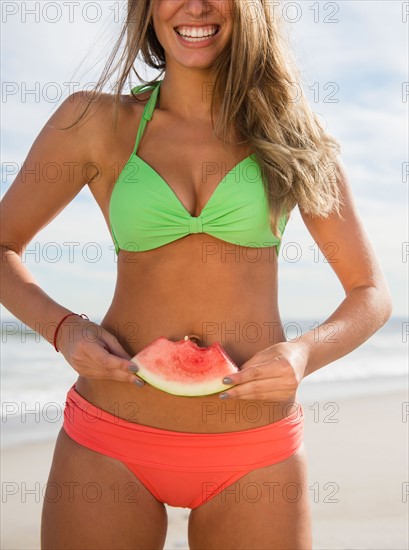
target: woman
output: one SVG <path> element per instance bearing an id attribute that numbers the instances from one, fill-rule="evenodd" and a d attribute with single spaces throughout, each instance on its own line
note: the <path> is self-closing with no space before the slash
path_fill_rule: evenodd
<path id="1" fill-rule="evenodd" d="M 34 142 L 25 163 L 57 162 L 62 167 L 70 163 L 72 170 L 57 186 L 38 181 L 27 187 L 20 172 L 2 201 L 3 304 L 29 327 L 41 327 L 41 334 L 60 351 L 79 377 L 67 395 L 64 425 L 58 435 L 43 508 L 42 549 L 88 549 L 163 548 L 167 527 L 166 504 L 191 508 L 187 530 L 191 549 L 311 549 L 312 543 L 302 405 L 297 404 L 297 388 L 304 377 L 352 351 L 377 331 L 391 315 L 391 298 L 387 284 L 354 205 L 349 183 L 339 161 L 339 144 L 324 131 L 301 95 L 294 96 L 295 73 L 280 33 L 279 19 L 264 0 L 189 0 L 129 1 L 126 23 L 127 44 L 116 96 L 103 94 L 76 119 L 85 95 L 74 94 L 60 106 Z M 85 184 L 89 185 L 110 229 L 117 256 L 118 279 L 112 303 L 99 325 L 55 302 L 39 287 L 20 259 L 26 243 L 71 201 Z M 298 205 L 305 225 L 339 278 L 347 296 L 330 317 L 317 329 L 289 342 L 285 338 L 278 309 L 278 254 L 285 225 L 294 206 Z M 187 336 L 205 348 L 218 340 L 241 371 L 231 376 L 224 393 L 192 398 L 169 394 L 141 381 L 130 358 L 161 335 L 175 341 Z M 164 78 L 136 88 L 131 96 L 119 94 L 139 51 L 148 65 L 166 72 Z M 113 108 L 120 132 L 109 126 Z M 113 175 L 114 162 L 123 169 Z M 92 504 L 87 490 L 95 490 Z"/>

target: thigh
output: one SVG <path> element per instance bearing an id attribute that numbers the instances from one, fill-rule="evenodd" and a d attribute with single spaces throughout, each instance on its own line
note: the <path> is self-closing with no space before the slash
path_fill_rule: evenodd
<path id="1" fill-rule="evenodd" d="M 167 525 L 167 515 L 165 507 L 152 495 L 127 467 L 119 461 L 96 452 L 75 442 L 62 428 L 57 439 L 51 468 L 44 496 L 41 525 L 41 546 L 42 550 L 79 549 L 83 550 L 94 549 L 108 550 L 115 549 L 163 549 L 166 537 Z"/>
<path id="2" fill-rule="evenodd" d="M 307 461 L 304 442 L 295 454 L 284 461 L 251 471 L 207 502 L 191 511 L 189 519 L 188 533 L 191 550 L 261 549 L 276 550 L 312 550 L 311 514 L 308 494 Z"/>

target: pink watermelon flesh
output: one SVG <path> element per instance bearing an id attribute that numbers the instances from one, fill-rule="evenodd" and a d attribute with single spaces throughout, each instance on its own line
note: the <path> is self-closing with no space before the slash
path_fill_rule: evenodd
<path id="1" fill-rule="evenodd" d="M 227 389 L 232 386 L 221 383 L 224 376 L 240 371 L 218 342 L 213 343 L 209 347 L 203 348 L 186 338 L 175 342 L 161 336 L 144 348 L 130 360 L 139 367 L 137 375 L 151 385 L 168 393 L 183 396 L 202 396 L 217 393 Z"/>

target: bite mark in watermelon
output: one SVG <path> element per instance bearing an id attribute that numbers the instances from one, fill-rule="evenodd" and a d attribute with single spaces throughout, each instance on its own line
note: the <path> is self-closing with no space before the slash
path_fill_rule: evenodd
<path id="1" fill-rule="evenodd" d="M 200 347 L 187 336 L 183 339 L 178 341 L 173 341 L 161 336 L 133 356 L 130 360 L 139 367 L 137 375 L 156 388 L 171 394 L 183 396 L 203 396 L 218 393 L 233 386 L 221 383 L 224 376 L 240 371 L 218 342 L 214 343 L 207 347 Z"/>

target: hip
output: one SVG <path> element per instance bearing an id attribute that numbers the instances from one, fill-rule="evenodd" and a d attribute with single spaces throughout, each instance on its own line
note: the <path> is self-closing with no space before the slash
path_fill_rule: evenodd
<path id="1" fill-rule="evenodd" d="M 118 418 L 128 422 L 166 430 L 173 430 L 181 432 L 212 433 L 232 432 L 256 428 L 277 422 L 291 415 L 299 408 L 299 404 L 296 400 L 296 393 L 291 399 L 284 401 L 254 401 L 233 398 L 226 401 L 221 401 L 218 394 L 194 397 L 184 397 L 166 393 L 146 383 L 142 388 L 114 381 L 89 379 L 79 376 L 75 386 L 76 391 L 87 401 L 102 410 Z"/>

